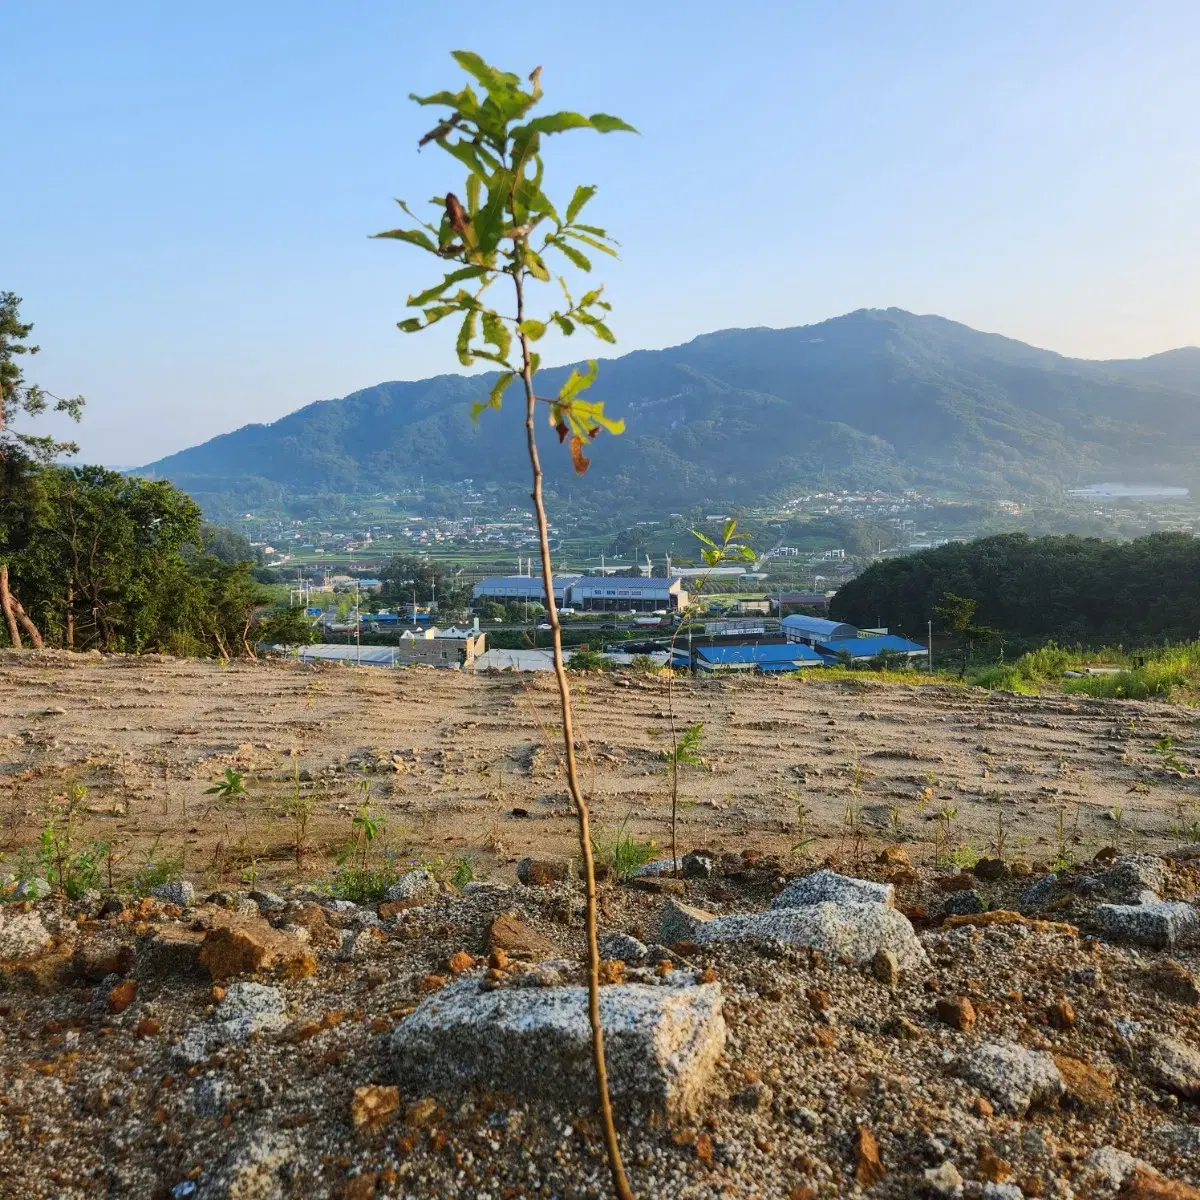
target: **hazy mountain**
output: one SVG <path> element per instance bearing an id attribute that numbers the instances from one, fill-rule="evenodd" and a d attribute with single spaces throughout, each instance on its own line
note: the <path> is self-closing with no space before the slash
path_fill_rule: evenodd
<path id="1" fill-rule="evenodd" d="M 1186 348 L 1140 360 L 1093 361 L 1072 359 L 937 317 L 889 309 L 858 311 L 811 326 L 779 330 L 759 328 L 720 331 L 662 351 L 639 351 L 602 363 L 593 395 L 628 422 L 625 436 L 598 439 L 591 473 L 577 481 L 548 430 L 544 448 L 549 480 L 581 499 L 622 508 L 748 501 L 796 486 L 915 487 L 997 497 L 1045 492 L 1104 477 L 1192 483 L 1200 440 L 1200 349 Z M 449 484 L 464 479 L 522 489 L 527 475 L 515 387 L 501 412 L 470 422 L 470 403 L 485 395 L 491 377 L 447 375 L 419 381 L 382 383 L 346 397 L 309 405 L 269 425 L 250 425 L 148 465 L 142 471 L 173 479 L 211 507 L 220 499 L 239 504 L 305 494 L 391 490 L 406 483 Z M 541 390 L 550 395 L 567 373 L 565 368 L 545 372 Z"/>

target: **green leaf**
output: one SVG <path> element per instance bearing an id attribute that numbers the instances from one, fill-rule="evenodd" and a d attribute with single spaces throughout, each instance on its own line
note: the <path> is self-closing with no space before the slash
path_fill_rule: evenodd
<path id="1" fill-rule="evenodd" d="M 448 304 L 434 305 L 426 308 L 424 314 L 427 326 L 438 322 L 450 314 L 462 311 L 462 307 L 456 303 L 446 303 Z"/>
<path id="2" fill-rule="evenodd" d="M 477 318 L 477 312 L 472 308 L 466 315 L 459 332 L 456 343 L 456 350 L 460 363 L 465 366 L 471 366 L 474 360 L 471 351 L 471 343 L 475 334 Z"/>
<path id="3" fill-rule="evenodd" d="M 563 111 L 534 119 L 525 125 L 513 130 L 514 139 L 520 134 L 549 134 L 562 132 L 576 128 L 591 128 L 592 124 L 588 118 L 576 112 Z"/>
<path id="4" fill-rule="evenodd" d="M 496 347 L 498 357 L 506 359 L 511 346 L 511 335 L 503 320 L 493 311 L 487 310 L 482 313 L 482 328 L 485 341 Z"/>
<path id="5" fill-rule="evenodd" d="M 409 99 L 423 106 L 440 105 L 457 109 L 461 109 L 461 103 L 464 93 L 455 93 L 443 91 L 423 97 L 413 93 L 409 93 Z"/>
<path id="6" fill-rule="evenodd" d="M 565 219 L 567 224 L 572 223 L 585 205 L 596 193 L 597 189 L 595 185 L 578 185 L 566 210 Z"/>
<path id="7" fill-rule="evenodd" d="M 544 335 L 546 331 L 546 326 L 544 322 L 534 319 L 525 319 L 517 327 L 519 332 L 532 341 L 540 340 Z"/>
<path id="8" fill-rule="evenodd" d="M 518 76 L 507 72 L 503 72 L 491 66 L 478 54 L 470 51 L 453 51 L 451 57 L 466 71 L 470 74 L 490 93 L 519 88 L 521 82 Z"/>
<path id="9" fill-rule="evenodd" d="M 486 409 L 492 409 L 499 411 L 501 407 L 503 394 L 516 377 L 516 372 L 510 371 L 500 375 L 495 382 L 490 392 L 488 401 L 483 403 L 476 403 L 472 405 L 472 420 L 477 421 L 479 415 Z"/>
<path id="10" fill-rule="evenodd" d="M 579 269 L 590 272 L 592 268 L 591 261 L 579 251 L 561 240 L 555 239 L 549 243 L 562 253 Z"/>
<path id="11" fill-rule="evenodd" d="M 603 239 L 608 239 L 607 232 L 602 228 L 579 223 L 573 226 L 574 229 L 582 231 Z"/>
<path id="12" fill-rule="evenodd" d="M 503 230 L 506 226 L 506 210 L 508 206 L 508 198 L 513 179 L 511 171 L 501 170 L 494 173 L 487 181 L 488 195 L 474 223 L 480 252 L 486 258 L 494 253 L 499 244 Z"/>
<path id="13" fill-rule="evenodd" d="M 575 325 L 569 318 L 557 313 L 553 313 L 552 319 L 560 330 L 566 336 L 571 336 L 575 330 Z"/>
<path id="14" fill-rule="evenodd" d="M 443 140 L 440 143 L 442 149 L 465 165 L 473 176 L 486 177 L 490 172 L 479 156 L 475 148 L 471 143 L 460 140 L 453 143 Z"/>
<path id="15" fill-rule="evenodd" d="M 699 531 L 694 529 L 691 530 L 692 535 L 707 546 L 715 548 L 716 544 L 715 541 Z"/>
<path id="16" fill-rule="evenodd" d="M 530 214 L 550 216 L 558 223 L 558 214 L 550 200 L 543 193 L 535 180 L 525 179 L 518 183 L 516 190 L 516 199 L 520 207 L 526 209 Z"/>
<path id="17" fill-rule="evenodd" d="M 581 374 L 577 368 L 572 369 L 567 379 L 560 390 L 557 400 L 559 404 L 569 404 L 582 392 L 589 388 L 594 382 L 597 376 L 598 366 L 596 360 L 589 360 L 587 370 Z"/>
<path id="18" fill-rule="evenodd" d="M 588 323 L 588 326 L 591 332 L 600 339 L 611 344 L 615 344 L 616 340 L 615 336 L 607 326 L 601 321 L 595 320 Z"/>
<path id="19" fill-rule="evenodd" d="M 486 274 L 486 269 L 478 266 L 468 266 L 450 273 L 438 284 L 414 296 L 410 296 L 407 301 L 408 306 L 420 307 L 432 300 L 438 298 L 445 289 L 454 283 L 467 279 L 478 278 Z"/>
<path id="20" fill-rule="evenodd" d="M 473 173 L 466 179 L 467 211 L 472 218 L 478 213 L 481 194 L 481 177 Z"/>
<path id="21" fill-rule="evenodd" d="M 411 209 L 406 202 L 400 199 L 395 199 L 398 206 L 410 217 L 429 232 L 436 234 L 437 230 L 433 225 L 420 219 Z M 440 198 L 436 203 L 441 204 Z"/>
<path id="22" fill-rule="evenodd" d="M 397 327 L 401 332 L 408 333 L 419 332 L 425 328 L 425 323 L 419 318 L 414 317 L 403 320 L 397 323 Z"/>
<path id="23" fill-rule="evenodd" d="M 636 129 L 619 118 L 603 113 L 593 113 L 590 118 L 590 125 L 599 132 L 606 133 L 617 131 L 638 132 Z"/>
<path id="24" fill-rule="evenodd" d="M 618 257 L 618 251 L 611 246 L 589 235 L 578 231 L 578 227 L 563 230 L 563 236 L 571 237 L 613 257 Z"/>
<path id="25" fill-rule="evenodd" d="M 396 229 L 372 235 L 375 239 L 391 239 L 404 241 L 417 246 L 430 252 L 436 253 L 437 248 L 433 241 L 424 233 L 418 230 L 410 230 Z"/>
<path id="26" fill-rule="evenodd" d="M 534 277 L 543 282 L 549 282 L 551 277 L 549 272 L 542 258 L 527 245 L 523 245 L 523 261 L 525 266 Z"/>

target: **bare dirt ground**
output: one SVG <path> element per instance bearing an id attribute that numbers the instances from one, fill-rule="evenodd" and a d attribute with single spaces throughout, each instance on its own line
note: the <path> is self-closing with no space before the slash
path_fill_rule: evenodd
<path id="1" fill-rule="evenodd" d="M 295 822 L 283 814 L 298 770 L 302 794 L 314 803 L 301 874 L 328 872 L 364 796 L 387 821 L 377 845 L 438 864 L 470 857 L 476 876 L 507 875 L 520 855 L 572 853 L 576 832 L 559 765 L 556 695 L 549 677 L 477 676 L 429 669 L 385 670 L 51 654 L 10 654 L 0 660 L 0 870 L 9 870 L 42 828 L 48 804 L 73 784 L 87 786 L 85 822 L 76 837 L 113 843 L 117 876 L 134 871 L 149 855 L 182 857 L 190 877 L 215 883 L 222 870 L 267 882 L 297 877 Z M 782 853 L 811 837 L 810 853 L 907 843 L 915 861 L 988 852 L 1003 835 L 1005 854 L 1045 863 L 1112 843 L 1155 849 L 1195 838 L 1200 783 L 1190 764 L 1200 760 L 1196 712 L 1164 704 L 989 693 L 949 686 L 879 684 L 864 680 L 839 683 L 730 678 L 676 683 L 677 724 L 702 723 L 703 766 L 682 769 L 679 846 Z M 669 846 L 667 684 L 660 678 L 584 676 L 576 682 L 580 750 L 602 842 L 623 833 Z M 250 796 L 221 810 L 206 791 L 229 766 L 242 773 Z M 1174 741 L 1169 753 L 1154 747 L 1166 734 Z"/>
<path id="2" fill-rule="evenodd" d="M 576 836 L 556 754 L 552 681 L 450 673 L 12 654 L 0 659 L 0 753 L 6 873 L 21 863 L 54 805 L 73 792 L 84 812 L 75 844 L 101 838 L 115 845 L 116 892 L 37 898 L 6 887 L 0 910 L 0 1200 L 327 1200 L 596 1200 L 610 1193 L 583 1050 L 526 1043 L 476 1074 L 489 1029 L 477 1012 L 493 993 L 582 1008 L 583 890 L 566 870 L 511 882 L 519 856 L 562 867 Z M 1200 847 L 1194 834 L 1196 714 L 1181 707 L 976 693 L 952 686 L 719 679 L 680 688 L 679 723 L 703 722 L 703 765 L 684 769 L 681 850 L 708 845 L 707 867 L 684 878 L 607 879 L 600 888 L 605 988 L 612 1005 L 712 1003 L 694 1109 L 618 1120 L 635 1194 L 644 1200 L 815 1200 L 961 1197 L 965 1200 L 1200 1200 Z M 602 676 L 577 680 L 585 780 L 608 843 L 619 830 L 667 843 L 666 681 Z M 460 886 L 418 867 L 378 904 L 333 900 L 325 886 L 363 795 L 387 820 L 383 836 L 397 856 L 449 867 L 468 855 L 481 880 Z M 871 902 L 824 903 L 787 896 L 827 856 L 850 889 L 895 888 Z M 177 855 L 194 881 L 133 895 L 128 881 L 145 860 Z M 423 1060 L 413 1039 L 457 995 L 481 1023 L 452 1029 Z M 621 1078 L 638 1083 L 680 1063 L 675 1042 L 665 1059 L 612 1052 Z M 294 859 L 293 776 L 315 807 L 300 865 Z M 242 773 L 250 798 L 221 808 L 206 791 L 229 766 Z M 1004 815 L 1004 857 L 959 869 L 995 841 Z"/>

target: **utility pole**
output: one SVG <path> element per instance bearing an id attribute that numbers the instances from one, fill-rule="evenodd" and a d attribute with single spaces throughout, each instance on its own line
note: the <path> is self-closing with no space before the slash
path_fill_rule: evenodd
<path id="1" fill-rule="evenodd" d="M 361 616 L 360 585 L 359 581 L 356 577 L 355 582 L 355 619 L 356 639 L 356 665 L 361 666 Z"/>
<path id="2" fill-rule="evenodd" d="M 928 668 L 931 673 L 933 669 L 932 644 L 932 620 L 930 619 L 928 623 Z"/>

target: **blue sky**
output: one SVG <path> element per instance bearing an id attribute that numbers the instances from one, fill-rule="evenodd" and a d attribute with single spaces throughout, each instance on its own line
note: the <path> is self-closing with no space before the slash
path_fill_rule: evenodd
<path id="1" fill-rule="evenodd" d="M 182 4 L 40 0 L 5 13 L 6 185 L 0 192 L 0 288 L 16 290 L 43 346 L 35 377 L 54 390 L 89 398 L 79 437 L 88 460 L 140 464 L 209 436 L 388 379 L 416 378 L 457 369 L 447 340 L 398 334 L 406 296 L 431 277 L 419 253 L 366 235 L 398 223 L 392 196 L 421 200 L 454 185 L 449 158 L 415 146 L 430 120 L 406 95 L 460 84 L 448 51 L 464 46 L 522 74 L 539 64 L 553 106 L 615 112 L 639 127 L 641 137 L 567 135 L 552 145 L 548 182 L 601 184 L 591 215 L 623 242 L 623 261 L 604 267 L 621 351 L 674 344 L 719 327 L 805 324 L 860 307 L 894 305 L 945 316 L 1074 355 L 1137 356 L 1200 340 L 1200 6 L 1191 0 L 1132 3 L 1006 0 L 827 3 L 710 0 L 524 4 L 520 22 L 504 4 L 265 0 Z M 575 339 L 547 357 L 574 360 L 589 350 Z"/>

